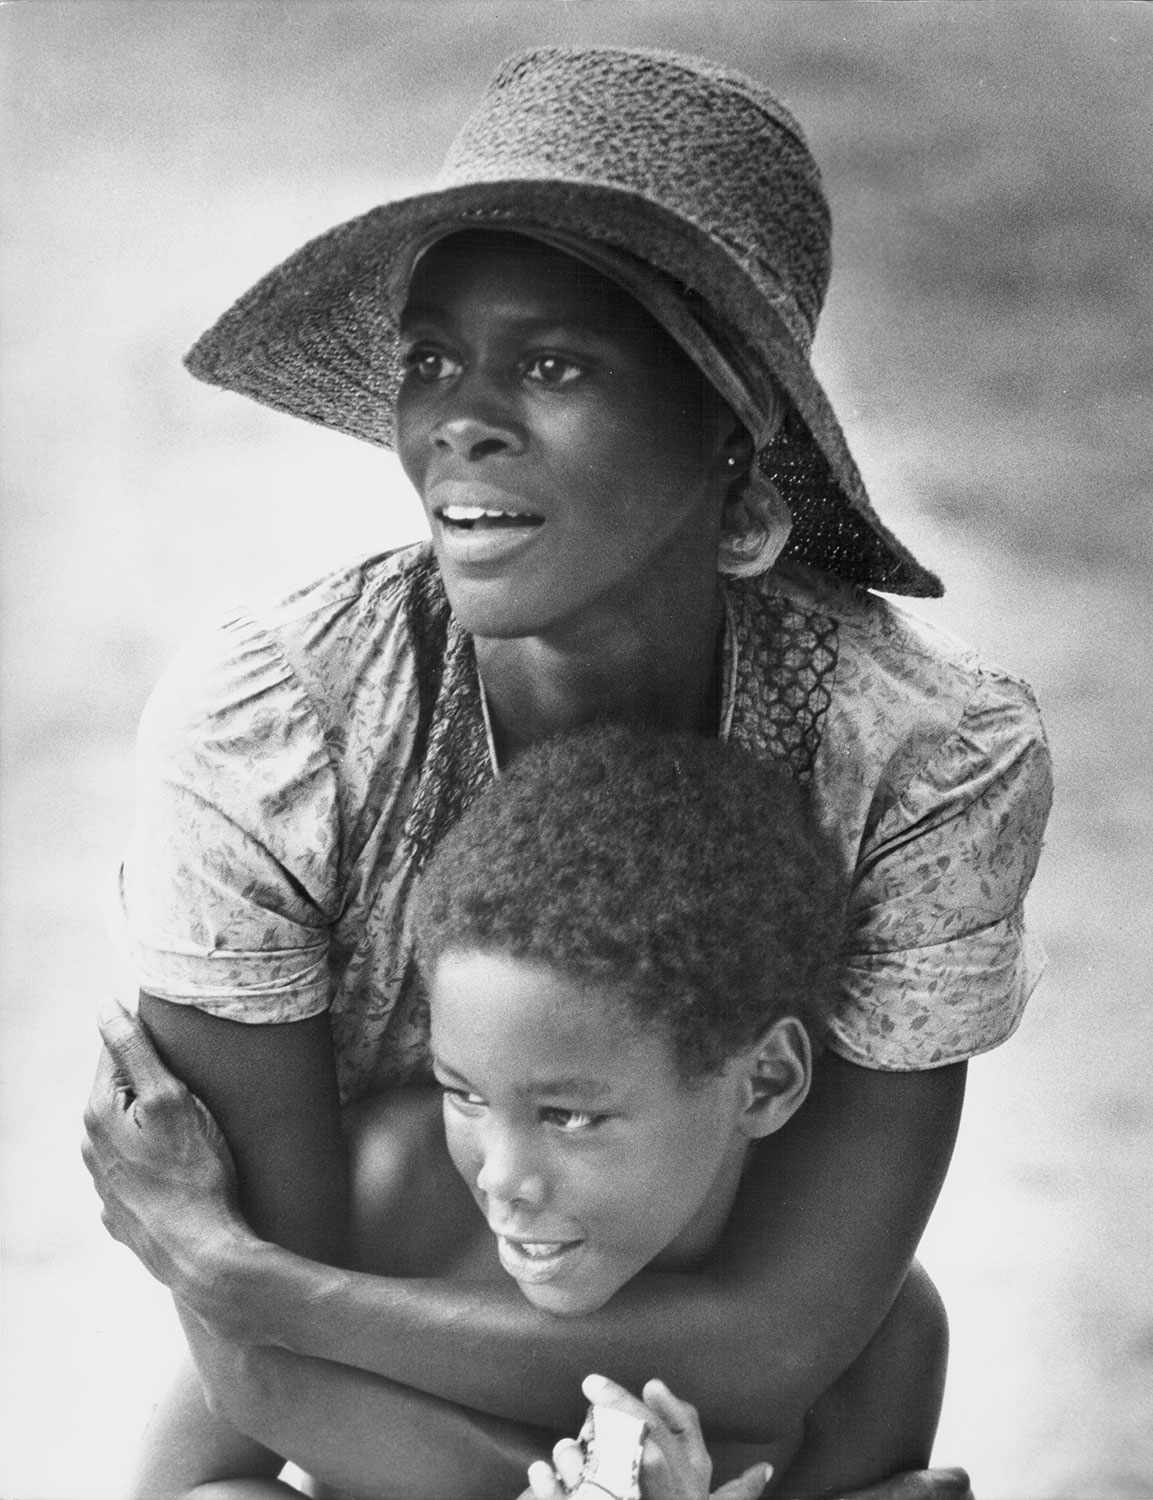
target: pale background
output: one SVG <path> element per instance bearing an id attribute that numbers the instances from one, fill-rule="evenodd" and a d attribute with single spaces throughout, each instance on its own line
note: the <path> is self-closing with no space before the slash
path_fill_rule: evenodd
<path id="1" fill-rule="evenodd" d="M 1152 1014 L 1146 996 L 1150 917 L 1150 465 L 1153 7 L 1124 3 L 557 3 L 187 3 L 27 0 L 0 8 L 5 65 L 7 234 L 3 272 L 4 605 L 3 884 L 4 1367 L 1 1493 L 12 1500 L 113 1498 L 176 1339 L 165 1296 L 103 1232 L 78 1156 L 79 1117 L 94 1059 L 93 1007 L 115 980 L 100 900 L 128 823 L 132 729 L 150 684 L 182 635 L 254 587 L 302 582 L 332 562 L 418 535 L 419 519 L 389 458 L 192 383 L 179 354 L 232 297 L 305 238 L 421 180 L 499 57 L 531 40 L 599 40 L 672 46 L 739 63 L 773 81 L 806 122 L 835 206 L 837 271 L 817 355 L 882 513 L 950 582 L 948 602 L 923 609 L 1033 679 L 1051 726 L 1059 799 L 1030 911 L 1052 964 L 1016 1039 L 974 1066 L 961 1143 L 924 1251 L 952 1312 L 955 1346 L 938 1456 L 970 1465 L 980 1500 L 1153 1494 Z"/>

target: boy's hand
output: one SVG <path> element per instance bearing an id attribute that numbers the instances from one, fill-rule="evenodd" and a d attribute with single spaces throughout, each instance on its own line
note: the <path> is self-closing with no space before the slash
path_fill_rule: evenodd
<path id="1" fill-rule="evenodd" d="M 758 1500 L 772 1476 L 771 1465 L 755 1465 L 710 1495 L 708 1489 L 712 1468 L 695 1407 L 676 1398 L 660 1380 L 647 1382 L 640 1401 L 616 1383 L 596 1375 L 587 1377 L 581 1388 L 594 1407 L 610 1407 L 638 1419 L 646 1428 L 640 1467 L 640 1500 Z M 910 1471 L 836 1498 L 839 1500 L 974 1500 L 968 1476 L 962 1468 Z M 553 1448 L 553 1466 L 540 1461 L 529 1468 L 530 1487 L 519 1500 L 584 1500 L 580 1486 L 585 1453 L 576 1439 L 564 1439 Z M 605 1491 L 590 1488 L 587 1500 L 606 1500 Z"/>
<path id="2" fill-rule="evenodd" d="M 152 1274 L 195 1307 L 194 1286 L 212 1248 L 246 1230 L 236 1208 L 236 1177 L 228 1146 L 207 1109 L 164 1067 L 140 1021 L 118 1005 L 99 1020 L 104 1046 L 86 1113 L 83 1157 L 103 1203 L 103 1222 L 112 1235 L 134 1252 Z"/>
<path id="3" fill-rule="evenodd" d="M 621 1386 L 595 1374 L 582 1382 L 582 1389 L 594 1408 L 612 1408 L 635 1418 L 646 1426 L 640 1464 L 640 1500 L 758 1500 L 771 1474 L 770 1466 L 759 1463 L 709 1496 L 712 1461 L 705 1446 L 696 1408 L 676 1398 L 660 1380 L 648 1381 L 639 1400 Z M 586 1497 L 580 1483 L 585 1456 L 578 1440 L 565 1439 L 553 1449 L 553 1468 L 542 1462 L 529 1467 L 530 1488 L 523 1500 L 606 1500 L 605 1490 L 589 1486 Z"/>

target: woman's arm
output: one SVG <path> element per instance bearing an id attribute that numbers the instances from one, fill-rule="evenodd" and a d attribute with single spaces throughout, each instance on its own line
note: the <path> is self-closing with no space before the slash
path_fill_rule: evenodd
<path id="1" fill-rule="evenodd" d="M 348 1219 L 347 1169 L 328 1015 L 282 1024 L 249 1025 L 215 1017 L 187 1005 L 179 1005 L 141 993 L 139 1013 L 163 1062 L 206 1106 L 228 1140 L 236 1170 L 242 1213 L 260 1236 L 319 1262 L 342 1264 L 345 1256 Z"/>
<path id="2" fill-rule="evenodd" d="M 348 1219 L 346 1165 L 327 1016 L 283 1025 L 243 1025 L 142 994 L 139 1010 L 162 1057 L 211 1107 L 212 1114 L 227 1130 L 244 1215 L 264 1236 L 315 1260 L 339 1263 L 345 1255 Z M 218 1411 L 209 1411 L 196 1378 L 184 1370 L 168 1394 L 151 1426 L 135 1491 L 141 1500 L 189 1494 L 200 1500 L 215 1500 L 198 1485 L 238 1474 L 263 1476 L 251 1496 L 292 1493 L 275 1481 L 283 1459 L 240 1433 Z M 232 1367 L 208 1360 L 205 1328 L 180 1309 L 189 1348 L 203 1373 L 212 1370 L 214 1404 L 221 1412 L 237 1403 L 240 1393 L 225 1385 Z M 125 1047 L 132 1048 L 135 1033 L 125 1029 Z"/>
<path id="3" fill-rule="evenodd" d="M 463 1406 L 556 1429 L 579 1421 L 578 1381 L 592 1367 L 636 1388 L 655 1371 L 694 1402 L 717 1435 L 763 1441 L 787 1432 L 868 1342 L 897 1294 L 948 1164 L 963 1097 L 964 1065 L 914 1075 L 871 1072 L 830 1057 L 820 1063 L 811 1097 L 789 1126 L 759 1149 L 713 1268 L 689 1275 L 642 1274 L 605 1311 L 577 1320 L 558 1320 L 532 1309 L 513 1286 L 473 1288 L 431 1280 L 389 1280 L 320 1266 L 253 1237 L 238 1217 L 221 1207 L 225 1189 L 175 1180 L 165 1165 L 174 1154 L 193 1155 L 180 1130 L 196 1131 L 192 1099 L 153 1118 L 146 1098 L 155 1088 L 184 1093 L 162 1070 L 140 1074 L 146 1131 L 122 1126 L 116 1139 L 90 1153 L 114 1232 L 209 1322 L 245 1343 L 272 1345 L 367 1370 Z M 123 1072 L 124 1041 L 135 1039 L 137 1061 L 146 1057 L 147 1041 L 126 1016 L 105 1034 Z M 118 1128 L 116 1107 L 98 1081 L 90 1123 L 96 1139 Z M 215 1389 L 222 1410 L 236 1416 L 226 1392 Z M 275 1404 L 275 1375 L 270 1375 L 263 1395 Z"/>
<path id="4" fill-rule="evenodd" d="M 576 1320 L 556 1320 L 528 1305 L 514 1287 L 475 1289 L 422 1281 L 397 1282 L 322 1268 L 276 1250 L 235 1241 L 188 1293 L 251 1340 L 361 1367 L 467 1406 L 548 1426 L 564 1426 L 577 1418 L 573 1394 L 583 1372 L 596 1367 L 634 1389 L 655 1372 L 697 1406 L 710 1432 L 765 1441 L 788 1431 L 863 1348 L 881 1323 L 904 1279 L 949 1162 L 963 1099 L 965 1066 L 913 1074 L 874 1073 L 829 1057 L 819 1065 L 811 1098 L 785 1130 L 759 1147 L 713 1267 L 691 1275 L 641 1274 L 602 1312 Z"/>

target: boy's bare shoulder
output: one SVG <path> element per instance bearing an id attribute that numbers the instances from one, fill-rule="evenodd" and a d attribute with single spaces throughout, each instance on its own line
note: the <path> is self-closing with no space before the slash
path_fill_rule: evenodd
<path id="1" fill-rule="evenodd" d="M 407 1277 L 438 1277 L 478 1280 L 503 1278 L 484 1219 L 450 1158 L 445 1143 L 440 1090 L 427 1083 L 392 1090 L 356 1103 L 346 1114 L 353 1204 L 353 1244 L 357 1268 L 380 1275 Z"/>

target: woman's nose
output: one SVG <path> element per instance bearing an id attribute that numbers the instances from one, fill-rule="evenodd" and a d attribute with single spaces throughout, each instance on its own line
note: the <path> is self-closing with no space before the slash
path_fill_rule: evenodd
<path id="1" fill-rule="evenodd" d="M 535 1208 L 544 1204 L 546 1185 L 540 1163 L 528 1142 L 512 1131 L 487 1131 L 481 1146 L 481 1158 L 476 1180 L 477 1187 L 488 1199 L 508 1204 L 520 1204 Z"/>
<path id="2" fill-rule="evenodd" d="M 521 426 L 502 407 L 502 403 L 490 393 L 462 390 L 458 396 L 455 409 L 444 412 L 432 430 L 433 444 L 469 462 L 493 456 L 515 454 L 523 450 L 525 443 Z"/>

